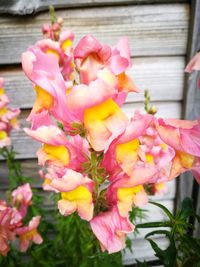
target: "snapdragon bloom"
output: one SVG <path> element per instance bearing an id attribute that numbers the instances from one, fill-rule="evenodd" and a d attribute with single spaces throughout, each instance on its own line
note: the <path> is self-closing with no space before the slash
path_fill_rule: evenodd
<path id="1" fill-rule="evenodd" d="M 85 161 L 88 153 L 88 143 L 79 136 L 74 136 L 69 140 L 66 136 L 64 132 L 55 125 L 51 125 L 49 126 L 42 126 L 37 128 L 36 130 L 24 129 L 26 133 L 35 139 L 43 144 L 37 153 L 39 162 L 39 164 L 43 166 L 47 163 L 51 165 L 67 167 L 75 168 L 73 169 L 77 170 L 81 170 L 81 163 Z"/>
<path id="2" fill-rule="evenodd" d="M 10 145 L 11 141 L 10 140 L 10 133 L 13 128 L 18 129 L 19 127 L 18 120 L 17 122 L 17 117 L 20 113 L 20 110 L 17 108 L 8 108 L 9 100 L 6 94 L 5 95 L 4 84 L 4 79 L 0 77 L 0 148 Z"/>
<path id="3" fill-rule="evenodd" d="M 199 135 L 199 121 L 189 122 L 173 121 L 166 121 L 149 114 L 142 114 L 137 111 L 130 121 L 121 109 L 129 92 L 139 92 L 132 80 L 125 72 L 131 67 L 131 57 L 127 38 L 123 38 L 113 47 L 102 44 L 94 37 L 90 35 L 83 37 L 73 49 L 74 34 L 70 31 L 61 32 L 61 23 L 59 19 L 54 25 L 43 27 L 43 32 L 47 38 L 38 42 L 22 55 L 22 65 L 25 73 L 32 82 L 36 93 L 36 99 L 29 118 L 32 124 L 30 129 L 25 129 L 26 133 L 34 139 L 40 142 L 42 146 L 37 153 L 39 163 L 44 169 L 39 173 L 44 180 L 43 189 L 59 194 L 58 209 L 62 215 L 67 216 L 75 212 L 83 219 L 88 221 L 94 234 L 100 242 L 102 250 L 107 250 L 110 254 L 119 251 L 125 247 L 125 235 L 134 231 L 134 227 L 129 220 L 129 213 L 134 205 L 140 207 L 148 203 L 148 195 L 166 191 L 165 183 L 182 172 L 190 169 L 199 181 L 200 144 Z M 23 250 L 27 250 L 29 235 L 22 240 L 26 240 Z"/>
<path id="4" fill-rule="evenodd" d="M 22 217 L 22 218 L 26 216 L 28 206 L 32 205 L 31 204 L 32 195 L 32 191 L 29 183 L 26 183 L 16 189 L 12 192 L 12 201 L 14 206 L 16 206 L 20 213 Z"/>
<path id="5" fill-rule="evenodd" d="M 128 44 L 128 39 L 125 37 L 120 40 L 115 47 L 111 48 L 107 45 L 103 45 L 98 42 L 93 36 L 87 35 L 81 39 L 75 48 L 74 53 L 75 61 L 80 74 L 81 83 L 88 84 L 93 81 L 97 78 L 99 73 L 103 69 L 111 72 L 109 74 L 111 80 L 115 77 L 116 81 L 116 88 L 120 92 L 127 92 L 131 91 L 138 92 L 138 88 L 134 85 L 131 79 L 125 72 L 131 65 L 130 50 Z M 105 81 L 110 82 L 105 76 Z"/>
<path id="6" fill-rule="evenodd" d="M 20 251 L 22 252 L 26 252 L 29 246 L 30 242 L 34 242 L 36 244 L 41 244 L 43 241 L 42 237 L 40 235 L 37 230 L 37 228 L 40 222 L 40 216 L 36 216 L 32 218 L 28 225 L 29 226 L 24 226 L 16 229 L 16 234 L 19 235 L 20 243 Z"/>
<path id="7" fill-rule="evenodd" d="M 12 209 L 9 207 L 7 205 L 4 201 L 0 200 L 0 255 L 6 256 L 9 250 L 10 250 L 9 246 L 9 242 L 15 238 L 15 234 L 12 230 L 11 227 L 12 213 Z"/>
<path id="8" fill-rule="evenodd" d="M 84 177 L 82 174 L 69 169 L 61 178 L 55 179 L 55 178 L 51 181 L 50 185 L 61 193 L 61 200 L 58 201 L 58 208 L 61 214 L 66 216 L 76 211 L 78 212 L 79 216 L 83 219 L 90 221 L 92 219 L 93 215 L 94 204 L 93 203 L 92 194 L 94 186 L 94 182 L 90 179 L 88 177 Z"/>
<path id="9" fill-rule="evenodd" d="M 150 183 L 168 179 L 168 168 L 171 164 L 171 161 L 174 156 L 174 151 L 171 147 L 166 145 L 160 138 L 157 131 L 156 126 L 156 118 L 150 114 L 143 115 L 137 112 L 136 112 L 130 122 L 127 126 L 125 131 L 117 138 L 112 142 L 109 148 L 105 154 L 102 165 L 112 174 L 111 176 L 112 180 L 116 178 L 114 174 L 117 169 L 117 173 L 122 171 L 128 176 L 134 185 L 142 185 L 145 183 Z"/>
<path id="10" fill-rule="evenodd" d="M 125 237 L 127 233 L 130 233 L 134 231 L 134 227 L 131 223 L 128 218 L 124 218 L 120 216 L 118 211 L 115 206 L 113 209 L 109 211 L 100 213 L 90 221 L 90 224 L 93 232 L 100 242 L 103 251 L 107 250 L 110 254 L 111 253 L 117 252 L 125 248 Z"/>
<path id="11" fill-rule="evenodd" d="M 195 71 L 200 71 L 200 52 L 198 52 L 190 61 L 187 66 L 186 65 L 185 71 L 191 73 L 191 72 L 197 70 Z M 200 90 L 200 79 L 198 79 L 198 87 Z"/>
<path id="12" fill-rule="evenodd" d="M 200 124 L 200 120 L 191 121 L 172 119 L 160 119 L 158 127 L 157 127 L 160 137 L 163 141 L 174 149 L 176 153 L 173 159 L 173 163 L 170 175 L 170 180 L 176 177 L 184 171 L 191 170 L 198 183 L 200 180 Z"/>

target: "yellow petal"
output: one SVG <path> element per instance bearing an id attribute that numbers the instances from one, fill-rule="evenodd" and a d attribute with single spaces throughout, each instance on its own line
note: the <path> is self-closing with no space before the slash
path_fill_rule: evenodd
<path id="1" fill-rule="evenodd" d="M 7 109 L 8 108 L 4 107 L 0 109 L 0 117 L 1 117 L 5 114 L 7 113 Z"/>
<path id="2" fill-rule="evenodd" d="M 52 49 L 48 49 L 46 52 L 47 54 L 51 54 L 55 55 L 59 62 L 59 55 L 56 51 Z"/>
<path id="3" fill-rule="evenodd" d="M 4 88 L 0 88 L 0 96 L 4 94 L 5 94 L 5 92 Z"/>
<path id="4" fill-rule="evenodd" d="M 37 97 L 33 107 L 33 111 L 36 112 L 38 112 L 42 110 L 43 109 L 45 109 L 49 110 L 53 105 L 53 96 L 49 94 L 49 93 L 40 87 L 36 85 L 35 88 L 36 93 Z"/>
<path id="5" fill-rule="evenodd" d="M 152 155 L 150 154 L 146 154 L 146 160 L 149 164 L 154 165 L 154 159 Z"/>
<path id="6" fill-rule="evenodd" d="M 28 238 L 28 240 L 35 236 L 37 234 L 37 230 L 35 229 L 32 230 L 27 232 L 21 235 L 20 234 L 20 239 L 23 240 L 27 240 Z"/>
<path id="7" fill-rule="evenodd" d="M 177 154 L 183 167 L 187 169 L 189 169 L 193 166 L 195 159 L 195 157 L 187 153 L 178 151 Z"/>
<path id="8" fill-rule="evenodd" d="M 71 191 L 67 192 L 62 192 L 61 195 L 62 199 L 70 201 L 84 201 L 82 200 L 90 202 L 92 201 L 92 197 L 91 193 L 87 188 L 83 186 L 80 186 L 75 189 Z"/>
<path id="9" fill-rule="evenodd" d="M 116 159 L 118 163 L 122 163 L 126 160 L 131 161 L 131 160 L 135 160 L 137 157 L 137 150 L 139 147 L 139 140 L 137 139 L 135 139 L 131 141 L 126 143 L 120 144 L 119 143 L 116 147 Z"/>
<path id="10" fill-rule="evenodd" d="M 43 148 L 44 152 L 48 155 L 48 159 L 58 161 L 62 163 L 63 165 L 67 165 L 69 163 L 70 157 L 68 149 L 64 146 L 63 145 L 59 146 L 55 146 L 46 144 L 44 144 Z"/>
<path id="11" fill-rule="evenodd" d="M 68 48 L 72 46 L 72 42 L 69 38 L 68 40 L 66 40 L 62 43 L 61 47 L 63 51 L 67 50 Z"/>
<path id="12" fill-rule="evenodd" d="M 0 131 L 0 140 L 2 140 L 6 138 L 7 137 L 7 133 L 4 131 Z"/>
<path id="13" fill-rule="evenodd" d="M 108 99 L 108 100 L 100 104 L 90 108 L 86 109 L 84 113 L 84 121 L 85 125 L 89 124 L 94 121 L 101 120 L 101 121 L 105 120 L 110 117 L 116 113 L 120 110 L 119 106 L 111 99 Z"/>
<path id="14" fill-rule="evenodd" d="M 131 197 L 131 199 L 133 195 L 137 193 L 143 189 L 143 186 L 139 186 L 141 185 L 138 186 L 129 188 L 119 188 L 117 192 L 117 197 L 119 201 L 124 200 L 124 198 L 128 198 Z"/>

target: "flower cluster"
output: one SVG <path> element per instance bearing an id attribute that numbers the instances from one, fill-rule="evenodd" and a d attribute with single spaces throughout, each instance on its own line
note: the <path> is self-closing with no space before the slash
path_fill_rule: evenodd
<path id="1" fill-rule="evenodd" d="M 36 95 L 36 100 L 28 119 L 31 123 L 31 129 L 24 129 L 28 135 L 42 144 L 37 153 L 39 165 L 43 167 L 41 174 L 44 180 L 43 188 L 59 194 L 58 208 L 61 214 L 65 216 L 77 212 L 82 219 L 89 221 L 92 231 L 99 241 L 102 249 L 112 253 L 119 251 L 125 247 L 125 238 L 126 234 L 134 231 L 134 226 L 129 220 L 129 212 L 133 206 L 141 206 L 148 202 L 148 194 L 165 190 L 163 183 L 173 179 L 185 171 L 191 170 L 196 179 L 200 183 L 200 120 L 190 121 L 157 118 L 150 114 L 142 114 L 137 110 L 130 121 L 120 107 L 124 104 L 128 93 L 139 91 L 125 71 L 131 67 L 130 51 L 127 38 L 123 38 L 112 48 L 107 45 L 102 44 L 91 35 L 84 36 L 74 48 L 73 45 L 74 34 L 69 31 L 60 32 L 53 38 L 54 28 L 45 26 L 47 38 L 38 42 L 22 55 L 22 63 L 23 69 L 28 78 L 32 81 Z"/>
<path id="2" fill-rule="evenodd" d="M 35 216 L 29 221 L 28 225 L 23 225 L 23 221 L 27 214 L 27 208 L 31 205 L 32 193 L 30 185 L 26 183 L 14 190 L 11 195 L 11 207 L 4 201 L 0 199 L 0 255 L 6 256 L 10 248 L 10 242 L 15 240 L 17 236 L 19 239 L 20 252 L 26 252 L 28 248 L 31 241 L 37 244 L 41 244 L 43 240 L 39 233 L 38 234 L 37 228 L 40 222 L 40 216 Z"/>
<path id="3" fill-rule="evenodd" d="M 17 117 L 19 115 L 20 111 L 18 108 L 14 109 L 7 106 L 9 102 L 9 100 L 6 94 L 5 93 L 3 86 L 4 82 L 3 78 L 0 77 L 0 148 L 10 145 L 10 133 L 13 128 L 17 129 L 18 128 L 18 124 Z"/>

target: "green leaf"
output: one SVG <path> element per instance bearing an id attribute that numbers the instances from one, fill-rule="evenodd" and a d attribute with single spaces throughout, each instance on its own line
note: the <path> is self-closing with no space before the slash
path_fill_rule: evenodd
<path id="1" fill-rule="evenodd" d="M 147 263 L 144 261 L 145 262 L 141 262 L 137 260 L 136 259 L 137 265 L 135 266 L 140 267 L 148 267 Z"/>
<path id="2" fill-rule="evenodd" d="M 169 236 L 170 234 L 170 232 L 166 230 L 157 230 L 153 231 L 149 233 L 145 236 L 146 240 L 149 236 L 156 235 L 164 235 Z"/>
<path id="3" fill-rule="evenodd" d="M 139 224 L 136 225 L 136 228 L 150 228 L 165 227 L 171 227 L 171 222 L 167 221 L 165 222 L 154 222 Z"/>
<path id="4" fill-rule="evenodd" d="M 195 212 L 194 211 L 192 199 L 187 197 L 188 198 L 186 198 L 182 201 L 181 208 L 181 217 L 185 219 L 189 218 L 190 216 L 194 216 Z"/>
<path id="5" fill-rule="evenodd" d="M 163 211 L 172 222 L 174 219 L 174 217 L 170 211 L 164 206 L 162 204 L 150 201 L 149 203 L 150 203 L 162 209 Z"/>

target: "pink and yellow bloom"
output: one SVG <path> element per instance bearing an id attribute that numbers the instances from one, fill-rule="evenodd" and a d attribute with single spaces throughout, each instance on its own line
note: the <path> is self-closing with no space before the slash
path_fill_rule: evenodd
<path id="1" fill-rule="evenodd" d="M 126 218 L 121 217 L 116 207 L 113 207 L 112 210 L 100 213 L 96 216 L 90 221 L 90 225 L 94 234 L 100 242 L 103 251 L 107 250 L 109 254 L 117 252 L 125 248 L 125 238 L 127 233 L 130 233 L 134 231 L 134 225 Z"/>
<path id="2" fill-rule="evenodd" d="M 11 227 L 12 213 L 12 209 L 9 207 L 7 205 L 4 201 L 0 200 L 0 255 L 6 256 L 9 250 L 10 250 L 9 243 L 9 242 L 15 238 L 15 234 L 12 230 Z"/>
<path id="3" fill-rule="evenodd" d="M 112 180 L 115 176 L 114 173 L 118 173 L 122 171 L 131 178 L 130 184 L 134 185 L 141 185 L 145 183 L 152 182 L 159 180 L 167 180 L 168 174 L 168 167 L 171 163 L 171 161 L 174 156 L 174 150 L 168 146 L 164 144 L 162 140 L 159 137 L 157 131 L 155 127 L 156 120 L 153 116 L 149 115 L 142 115 L 139 113 L 135 113 L 135 114 L 131 121 L 126 128 L 123 134 L 122 134 L 112 142 L 109 148 L 105 154 L 103 161 L 103 165 L 108 171 L 111 175 Z M 149 174 L 152 174 L 152 177 L 149 177 Z M 148 177 L 149 181 L 146 180 Z"/>
<path id="4" fill-rule="evenodd" d="M 32 195 L 32 191 L 29 183 L 27 183 L 23 185 L 18 187 L 18 188 L 13 191 L 12 192 L 12 199 L 13 205 L 17 207 L 17 209 L 20 213 L 23 219 L 26 215 L 28 206 L 29 206 L 33 203 L 31 203 Z"/>
<path id="5" fill-rule="evenodd" d="M 40 244 L 44 241 L 43 240 L 41 236 L 38 232 L 37 229 L 39 225 L 41 216 L 36 216 L 32 218 L 28 225 L 29 226 L 24 226 L 16 229 L 16 234 L 19 235 L 20 245 L 20 251 L 22 252 L 26 252 L 29 246 L 30 242 L 32 242 L 36 244 Z"/>
<path id="6" fill-rule="evenodd" d="M 64 175 L 60 178 L 51 180 L 50 186 L 61 192 L 61 198 L 58 202 L 58 208 L 61 214 L 66 216 L 76 211 L 82 219 L 89 221 L 93 218 L 93 209 L 94 207 L 92 195 L 94 184 L 92 180 L 85 176 L 85 178 L 82 174 L 69 169 L 68 169 Z"/>
<path id="7" fill-rule="evenodd" d="M 79 136 L 71 137 L 70 141 L 66 136 L 64 132 L 56 126 L 51 125 L 49 126 L 42 126 L 37 128 L 36 130 L 24 129 L 26 133 L 35 139 L 43 144 L 42 148 L 39 149 L 37 153 L 40 166 L 41 165 L 45 165 L 45 163 L 66 167 L 74 168 L 79 171 L 81 167 L 81 163 L 86 160 L 85 154 L 86 156 L 88 152 L 87 148 L 87 142 Z"/>
<path id="8" fill-rule="evenodd" d="M 176 152 L 175 156 L 173 160 L 173 164 L 171 169 L 170 178 L 171 179 L 176 177 L 184 171 L 191 170 L 197 181 L 200 182 L 200 124 L 200 120 L 191 121 L 172 119 L 165 119 L 167 120 L 160 119 L 159 124 L 157 128 L 161 139 L 168 145 L 172 147 Z"/>
<path id="9" fill-rule="evenodd" d="M 147 204 L 148 200 L 148 197 L 142 185 L 132 186 L 130 184 L 130 180 L 128 184 L 126 184 L 127 180 L 125 179 L 123 180 L 119 180 L 112 183 L 108 188 L 106 193 L 107 199 L 108 204 L 109 202 L 109 206 L 113 206 L 116 205 L 118 209 L 120 216 L 125 218 L 128 217 L 129 212 L 131 211 L 133 206 L 136 206 L 141 207 L 146 204 Z"/>
<path id="10" fill-rule="evenodd" d="M 122 38 L 112 50 L 109 46 L 100 44 L 93 36 L 87 35 L 80 40 L 76 47 L 74 51 L 74 55 L 76 64 L 80 73 L 80 79 L 81 83 L 85 84 L 89 84 L 90 82 L 95 80 L 98 76 L 100 70 L 107 69 L 111 72 L 109 76 L 111 78 L 105 77 L 105 81 L 109 83 L 109 79 L 113 80 L 113 75 L 116 80 L 115 88 L 120 92 L 122 91 L 127 92 L 131 91 L 138 92 L 138 88 L 134 85 L 130 77 L 125 74 L 126 69 L 131 66 L 131 62 L 130 51 L 127 38 Z"/>

